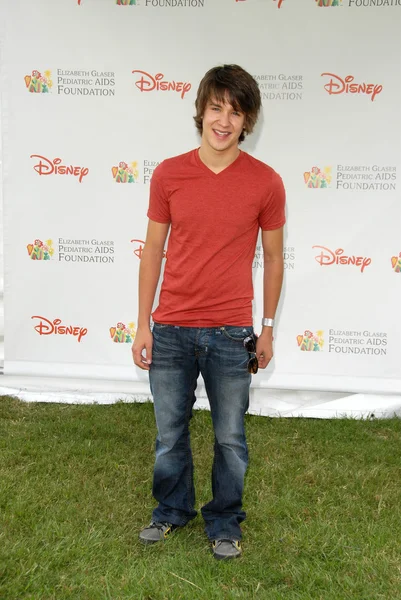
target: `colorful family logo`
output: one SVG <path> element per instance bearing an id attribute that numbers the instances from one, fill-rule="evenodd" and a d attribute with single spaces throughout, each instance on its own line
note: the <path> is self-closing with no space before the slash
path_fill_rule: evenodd
<path id="1" fill-rule="evenodd" d="M 318 7 L 331 7 L 342 6 L 342 0 L 315 0 Z"/>
<path id="2" fill-rule="evenodd" d="M 27 247 L 29 257 L 33 260 L 50 260 L 54 253 L 53 243 L 51 239 L 45 241 L 45 243 L 38 239 L 36 239 L 33 244 L 28 244 Z"/>
<path id="3" fill-rule="evenodd" d="M 131 243 L 135 243 L 139 245 L 134 249 L 134 253 L 140 260 L 142 257 L 143 249 L 145 244 L 146 243 L 142 240 L 137 239 L 133 239 L 132 238 Z M 163 253 L 163 258 L 167 258 L 167 252 L 164 248 Z"/>
<path id="4" fill-rule="evenodd" d="M 51 77 L 51 70 L 45 70 L 43 75 L 37 70 L 33 70 L 31 75 L 26 75 L 24 78 L 26 86 L 29 92 L 34 93 L 49 93 L 51 88 L 53 84 Z"/>
<path id="5" fill-rule="evenodd" d="M 310 172 L 304 172 L 304 179 L 305 183 L 308 188 L 328 188 L 332 180 L 331 169 L 333 169 L 329 166 L 324 167 L 322 171 L 318 166 L 313 166 Z"/>
<path id="6" fill-rule="evenodd" d="M 61 319 L 55 319 L 51 321 L 41 316 L 32 316 L 31 319 L 38 319 L 39 323 L 33 328 L 41 335 L 71 335 L 77 337 L 77 341 L 80 342 L 82 338 L 86 335 L 88 330 L 84 328 L 77 326 L 70 326 L 62 325 Z"/>
<path id="7" fill-rule="evenodd" d="M 330 78 L 329 82 L 323 86 L 329 95 L 346 94 L 365 94 L 371 97 L 371 101 L 374 101 L 375 97 L 382 92 L 383 86 L 379 84 L 363 83 L 359 84 L 354 81 L 354 76 L 350 75 L 347 76 L 343 79 L 337 75 L 330 73 L 322 73 L 321 76 L 326 76 Z"/>
<path id="8" fill-rule="evenodd" d="M 301 351 L 322 351 L 324 343 L 323 334 L 323 330 L 318 330 L 315 335 L 310 330 L 305 330 L 304 335 L 297 335 L 297 342 L 299 347 Z"/>
<path id="9" fill-rule="evenodd" d="M 393 270 L 397 273 L 400 273 L 401 271 L 401 251 L 398 256 L 394 256 L 391 258 L 391 262 Z"/>
<path id="10" fill-rule="evenodd" d="M 62 159 L 60 158 L 56 158 L 52 160 L 49 159 L 40 155 L 31 155 L 30 158 L 35 158 L 39 159 L 38 163 L 32 168 L 40 175 L 72 175 L 78 178 L 80 184 L 89 171 L 89 168 L 69 165 L 61 165 Z"/>
<path id="11" fill-rule="evenodd" d="M 164 81 L 164 73 L 157 73 L 154 77 L 148 73 L 140 70 L 133 70 L 132 74 L 140 73 L 140 78 L 135 83 L 136 87 L 142 92 L 161 91 L 175 91 L 180 93 L 182 100 L 185 95 L 191 88 L 191 83 L 179 81 Z"/>
<path id="12" fill-rule="evenodd" d="M 129 165 L 123 161 L 119 163 L 118 167 L 114 166 L 112 168 L 112 172 L 113 178 L 116 183 L 134 183 L 138 181 L 139 173 L 137 168 L 138 164 L 136 161 L 132 162 Z"/>
<path id="13" fill-rule="evenodd" d="M 367 257 L 357 256 L 348 256 L 343 254 L 344 250 L 340 248 L 334 251 L 322 246 L 317 245 L 312 247 L 313 249 L 315 248 L 320 249 L 320 253 L 315 256 L 315 260 L 322 266 L 326 266 L 335 264 L 340 265 L 354 265 L 360 267 L 361 272 L 363 272 L 365 268 L 371 264 L 371 258 Z"/>
<path id="14" fill-rule="evenodd" d="M 130 322 L 127 326 L 124 323 L 120 322 L 115 327 L 111 327 L 109 330 L 111 338 L 115 343 L 132 343 L 135 337 L 136 332 L 134 323 Z"/>

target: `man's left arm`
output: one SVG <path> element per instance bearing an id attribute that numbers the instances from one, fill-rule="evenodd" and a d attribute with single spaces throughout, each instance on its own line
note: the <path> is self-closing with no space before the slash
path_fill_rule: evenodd
<path id="1" fill-rule="evenodd" d="M 264 255 L 263 301 L 263 318 L 274 319 L 281 292 L 284 268 L 283 249 L 283 227 L 278 229 L 266 231 L 262 231 L 262 243 Z M 265 368 L 269 363 L 273 355 L 273 327 L 268 326 L 264 326 L 256 344 L 256 355 L 258 359 L 259 368 Z"/>

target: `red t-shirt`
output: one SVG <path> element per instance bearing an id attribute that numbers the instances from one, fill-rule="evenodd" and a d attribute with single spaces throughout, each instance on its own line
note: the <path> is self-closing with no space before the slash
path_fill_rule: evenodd
<path id="1" fill-rule="evenodd" d="M 171 223 L 164 276 L 158 306 L 152 315 L 154 320 L 159 323 L 193 327 L 215 327 L 224 325 L 251 326 L 253 293 L 252 266 L 259 228 L 272 231 L 285 225 L 285 190 L 280 176 L 269 166 L 241 151 L 237 159 L 219 174 L 215 174 L 201 162 L 197 149 L 185 154 L 165 160 L 155 170 L 151 181 L 148 217 L 152 220 L 161 223 Z"/>

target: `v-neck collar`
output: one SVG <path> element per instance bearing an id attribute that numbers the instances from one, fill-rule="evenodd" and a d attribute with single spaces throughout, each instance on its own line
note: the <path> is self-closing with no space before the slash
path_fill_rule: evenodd
<path id="1" fill-rule="evenodd" d="M 240 149 L 238 157 L 236 159 L 221 171 L 218 173 L 216 173 L 212 170 L 200 159 L 199 153 L 200 147 L 194 151 L 194 153 L 196 162 L 199 167 L 210 176 L 216 178 L 222 176 L 229 171 L 240 162 L 242 161 L 243 157 L 243 153 Z"/>

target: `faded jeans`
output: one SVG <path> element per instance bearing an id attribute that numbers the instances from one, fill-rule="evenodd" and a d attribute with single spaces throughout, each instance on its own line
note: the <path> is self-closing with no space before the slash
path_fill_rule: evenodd
<path id="1" fill-rule="evenodd" d="M 243 344 L 243 339 L 253 332 L 252 327 L 229 326 L 208 328 L 182 327 L 155 323 L 153 330 L 153 356 L 149 374 L 157 427 L 156 450 L 153 484 L 153 495 L 159 503 L 152 516 L 153 521 L 165 521 L 182 527 L 196 515 L 193 476 L 193 463 L 190 442 L 189 424 L 192 414 L 198 375 L 202 373 L 210 405 L 215 438 L 212 474 L 212 487 L 213 499 L 201 509 L 209 539 L 226 538 L 241 540 L 240 524 L 245 518 L 245 513 L 242 509 L 244 478 L 248 462 L 248 454 L 244 426 L 244 417 L 249 405 L 249 391 L 251 376 L 247 371 L 248 353 Z"/>

